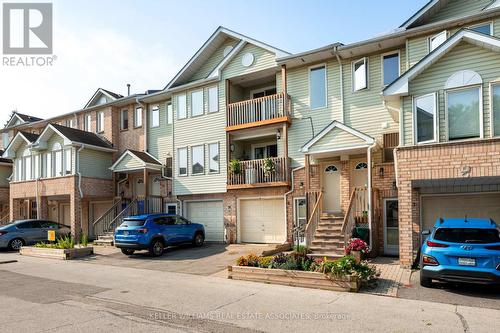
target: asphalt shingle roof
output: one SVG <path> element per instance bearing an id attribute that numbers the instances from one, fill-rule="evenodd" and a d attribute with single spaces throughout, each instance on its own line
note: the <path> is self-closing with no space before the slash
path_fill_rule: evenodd
<path id="1" fill-rule="evenodd" d="M 128 151 L 129 151 L 140 159 L 144 162 L 146 163 L 153 164 L 161 165 L 161 163 L 150 155 L 145 152 L 132 150 L 129 149 Z"/>
<path id="2" fill-rule="evenodd" d="M 74 142 L 91 145 L 99 147 L 108 148 L 113 148 L 111 144 L 104 139 L 94 133 L 72 128 L 64 126 L 57 124 L 50 124 L 58 131 L 64 136 L 68 139 Z"/>

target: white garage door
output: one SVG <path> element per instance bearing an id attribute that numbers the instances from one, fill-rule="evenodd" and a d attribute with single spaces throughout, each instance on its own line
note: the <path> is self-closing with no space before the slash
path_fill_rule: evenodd
<path id="1" fill-rule="evenodd" d="M 205 228 L 206 240 L 216 242 L 223 242 L 224 238 L 223 205 L 222 201 L 194 201 L 192 202 L 186 202 L 186 218 L 195 223 L 199 223 L 203 224 Z"/>
<path id="2" fill-rule="evenodd" d="M 497 222 L 500 222 L 500 193 L 498 194 L 482 194 L 460 195 L 426 196 L 422 196 L 422 224 L 423 230 L 432 228 L 436 221 L 439 217 L 448 218 L 463 218 L 466 216 L 473 218 L 490 218 Z"/>
<path id="3" fill-rule="evenodd" d="M 270 199 L 262 198 L 256 199 L 240 200 L 239 212 L 240 238 L 240 242 L 259 243 L 283 243 L 286 238 L 285 224 L 284 199 Z"/>

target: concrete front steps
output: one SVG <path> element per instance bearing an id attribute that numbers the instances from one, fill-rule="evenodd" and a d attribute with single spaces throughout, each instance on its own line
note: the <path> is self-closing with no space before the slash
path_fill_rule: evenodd
<path id="1" fill-rule="evenodd" d="M 99 236 L 98 234 L 98 236 L 97 240 L 94 240 L 94 245 L 109 246 L 113 246 L 114 244 L 114 233 L 112 232 L 107 232 Z"/>
<path id="2" fill-rule="evenodd" d="M 337 215 L 329 215 L 325 214 L 320 217 L 320 220 L 314 236 L 314 238 L 309 249 L 310 251 L 310 256 L 320 258 L 325 257 L 329 259 L 334 259 L 342 257 L 344 254 L 344 238 L 341 233 L 341 230 L 344 217 Z"/>

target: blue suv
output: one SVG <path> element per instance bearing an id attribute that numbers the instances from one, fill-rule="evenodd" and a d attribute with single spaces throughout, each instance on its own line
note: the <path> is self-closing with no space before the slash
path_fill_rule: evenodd
<path id="1" fill-rule="evenodd" d="M 131 255 L 137 250 L 143 250 L 147 249 L 152 256 L 161 256 L 165 247 L 185 243 L 191 243 L 195 246 L 200 247 L 204 244 L 205 234 L 204 226 L 201 224 L 194 223 L 178 215 L 164 214 L 148 214 L 144 215 L 126 217 L 123 222 L 115 231 L 114 238 L 115 246 L 121 249 L 122 253 L 127 255 Z"/>
<path id="2" fill-rule="evenodd" d="M 422 234 L 427 237 L 421 249 L 420 268 L 420 284 L 425 287 L 431 287 L 433 279 L 452 282 L 460 282 L 490 284 L 500 284 L 500 242 L 499 229 L 496 223 L 490 219 L 467 218 L 463 219 L 438 219 L 432 230 L 423 231 Z"/>

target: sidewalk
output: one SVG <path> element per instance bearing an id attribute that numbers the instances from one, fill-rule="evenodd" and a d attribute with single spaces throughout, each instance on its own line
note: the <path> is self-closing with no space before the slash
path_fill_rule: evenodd
<path id="1" fill-rule="evenodd" d="M 361 292 L 364 293 L 371 294 L 394 297 L 397 297 L 398 289 L 400 287 L 405 286 L 410 284 L 411 270 L 407 269 L 401 267 L 397 258 L 387 257 L 378 257 L 370 260 L 370 264 L 375 265 L 380 274 L 376 288 L 372 289 L 362 289 Z"/>

